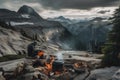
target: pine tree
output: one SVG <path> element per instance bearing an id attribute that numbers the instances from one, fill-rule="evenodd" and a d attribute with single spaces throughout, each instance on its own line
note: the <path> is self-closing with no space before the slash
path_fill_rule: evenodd
<path id="1" fill-rule="evenodd" d="M 120 64 L 120 56 L 119 58 L 120 52 L 120 7 L 117 9 L 116 10 L 114 13 L 113 17 L 110 19 L 113 26 L 113 27 L 112 31 L 110 31 L 108 39 L 107 44 L 103 49 L 103 50 L 105 54 L 105 56 L 103 60 L 103 63 L 108 66 L 119 66 Z"/>

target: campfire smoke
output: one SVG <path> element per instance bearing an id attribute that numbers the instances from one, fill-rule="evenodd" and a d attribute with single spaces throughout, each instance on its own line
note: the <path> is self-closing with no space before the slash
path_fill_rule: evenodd
<path id="1" fill-rule="evenodd" d="M 63 55 L 61 52 L 57 52 L 56 54 L 57 60 L 62 61 L 60 62 L 64 62 Z"/>

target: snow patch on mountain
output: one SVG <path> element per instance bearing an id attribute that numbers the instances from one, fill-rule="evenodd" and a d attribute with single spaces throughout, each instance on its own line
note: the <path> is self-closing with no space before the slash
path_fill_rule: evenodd
<path id="1" fill-rule="evenodd" d="M 30 18 L 30 16 L 31 15 L 25 14 L 20 15 L 24 18 Z"/>
<path id="2" fill-rule="evenodd" d="M 15 22 L 11 21 L 10 23 L 12 26 L 25 25 L 34 25 L 34 23 L 30 22 Z"/>

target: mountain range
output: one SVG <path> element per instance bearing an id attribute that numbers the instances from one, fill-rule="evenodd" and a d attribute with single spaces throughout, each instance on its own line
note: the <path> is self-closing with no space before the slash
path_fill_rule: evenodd
<path id="1" fill-rule="evenodd" d="M 53 21 L 57 21 L 59 22 L 73 35 L 77 37 L 77 40 L 81 42 L 87 50 L 88 48 L 89 50 L 90 45 L 89 47 L 89 44 L 93 44 L 95 45 L 100 44 L 100 45 L 105 43 L 106 39 L 107 41 L 108 32 L 112 29 L 112 25 L 110 25 L 110 20 L 108 18 L 96 17 L 88 20 L 78 19 L 80 20 L 76 19 L 72 19 L 66 18 L 62 16 L 58 16 L 60 17 L 50 18 L 47 19 Z M 95 43 L 90 43 L 93 42 Z"/>
<path id="2" fill-rule="evenodd" d="M 107 24 L 110 23 L 106 19 L 98 17 L 91 20 L 71 20 L 62 16 L 54 18 L 44 19 L 31 7 L 26 5 L 23 5 L 17 12 L 6 9 L 0 9 L 0 41 L 1 39 L 0 46 L 0 56 L 6 55 L 9 54 L 26 54 L 28 45 L 34 42 L 35 41 L 37 41 L 39 49 L 42 49 L 49 53 L 53 51 L 60 50 L 84 50 L 88 49 L 88 47 L 91 41 L 96 41 L 96 43 L 100 43 L 105 42 L 107 36 L 108 30 L 109 32 L 112 26 Z"/>
<path id="3" fill-rule="evenodd" d="M 58 49 L 62 49 L 66 50 L 76 49 L 76 40 L 72 34 L 60 23 L 57 21 L 51 21 L 44 19 L 31 7 L 25 5 L 21 7 L 20 8 L 17 12 L 8 10 L 9 9 L 0 9 L 0 41 L 1 39 L 0 46 L 0 55 L 13 54 L 23 54 L 27 53 L 27 46 L 35 41 L 39 42 L 38 43 L 39 49 L 43 49 L 44 48 L 47 52 L 48 47 L 52 50 L 48 50 L 50 52 L 53 50 Z"/>

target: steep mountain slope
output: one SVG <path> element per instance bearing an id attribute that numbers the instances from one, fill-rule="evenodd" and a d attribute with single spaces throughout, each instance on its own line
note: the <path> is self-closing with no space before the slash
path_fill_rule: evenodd
<path id="1" fill-rule="evenodd" d="M 0 56 L 14 54 L 23 54 L 27 53 L 27 45 L 31 43 L 29 42 L 33 42 L 27 38 L 26 38 L 20 34 L 20 33 L 13 30 L 4 28 L 1 26 L 0 27 Z"/>
<path id="2" fill-rule="evenodd" d="M 105 42 L 106 40 L 108 31 L 110 31 L 112 27 L 112 25 L 108 25 L 109 23 L 109 21 L 105 18 L 97 17 L 90 20 L 73 20 L 75 19 L 71 20 L 67 18 L 65 18 L 61 16 L 60 17 L 51 19 L 50 18 L 47 20 L 51 20 L 58 21 L 63 25 L 65 25 L 63 26 L 69 30 L 67 31 L 70 31 L 73 35 L 77 37 L 77 41 L 78 41 L 82 42 L 85 47 L 86 45 L 86 48 L 89 48 L 89 44 L 95 44 L 93 45 L 98 44 L 100 43 L 100 44 Z"/>

